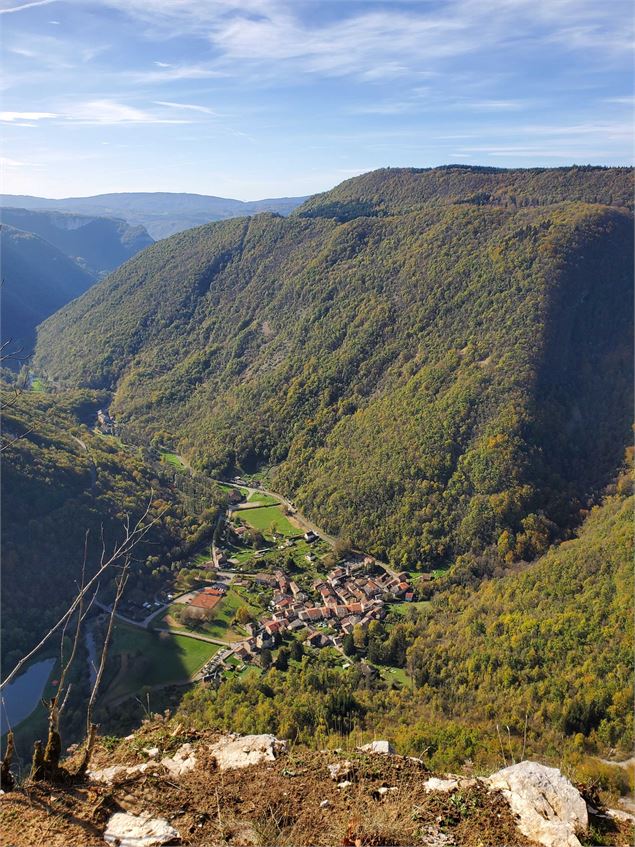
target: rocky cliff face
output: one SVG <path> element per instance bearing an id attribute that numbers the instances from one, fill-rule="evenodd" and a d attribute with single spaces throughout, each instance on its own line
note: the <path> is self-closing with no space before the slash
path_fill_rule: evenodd
<path id="1" fill-rule="evenodd" d="M 395 755 L 385 741 L 350 750 L 318 751 L 294 748 L 270 735 L 242 736 L 195 732 L 166 719 L 153 718 L 136 733 L 114 745 L 103 740 L 94 754 L 92 768 L 81 782 L 60 786 L 37 782 L 3 795 L 0 806 L 0 828 L 4 842 L 20 847 L 112 844 L 149 847 L 172 844 L 197 845 L 363 845 L 424 845 L 428 847 L 492 845 L 562 847 L 578 847 L 581 843 L 628 844 L 633 834 L 633 817 L 588 806 L 582 793 L 557 770 L 534 762 L 521 762 L 487 777 L 432 774 L 420 759 Z M 602 841 L 588 841 L 601 833 Z M 74 770 L 72 756 L 67 771 Z"/>

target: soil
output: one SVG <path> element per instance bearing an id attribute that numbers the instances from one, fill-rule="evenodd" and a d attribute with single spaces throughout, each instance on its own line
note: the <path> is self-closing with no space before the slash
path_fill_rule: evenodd
<path id="1" fill-rule="evenodd" d="M 181 834 L 182 844 L 199 847 L 217 845 L 322 845 L 352 847 L 379 845 L 421 845 L 425 847 L 495 847 L 523 847 L 532 844 L 520 834 L 506 800 L 477 780 L 465 780 L 451 793 L 425 793 L 424 782 L 432 775 L 421 762 L 406 757 L 331 751 L 317 752 L 294 748 L 274 761 L 237 770 L 219 770 L 207 747 L 219 736 L 214 733 L 189 732 L 167 721 L 156 720 L 148 722 L 133 736 L 108 749 L 101 742 L 90 765 L 93 770 L 118 764 L 131 765 L 150 760 L 142 748 L 160 747 L 158 758 L 172 754 L 187 740 L 196 747 L 197 762 L 194 771 L 173 779 L 161 765 L 142 774 L 121 775 L 108 785 L 84 780 L 77 784 L 56 785 L 33 783 L 3 796 L 0 801 L 0 843 L 17 847 L 87 847 L 104 844 L 102 836 L 110 815 L 118 811 L 164 818 Z M 341 789 L 329 774 L 327 765 L 349 760 L 352 764 L 348 787 Z M 615 828 L 614 840 L 602 843 L 630 844 L 629 835 Z M 75 761 L 71 758 L 66 767 L 72 772 Z M 379 788 L 397 789 L 380 793 Z"/>

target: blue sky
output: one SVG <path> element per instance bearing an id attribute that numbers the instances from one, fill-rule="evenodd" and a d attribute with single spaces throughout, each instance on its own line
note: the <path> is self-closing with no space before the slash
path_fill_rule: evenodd
<path id="1" fill-rule="evenodd" d="M 2 35 L 2 190 L 56 197 L 119 191 L 190 191 L 246 199 L 307 194 L 326 189 L 356 174 L 385 165 L 424 167 L 453 162 L 509 166 L 548 166 L 574 163 L 631 164 L 633 101 L 632 74 L 633 12 L 630 0 L 212 0 L 0 0 Z"/>

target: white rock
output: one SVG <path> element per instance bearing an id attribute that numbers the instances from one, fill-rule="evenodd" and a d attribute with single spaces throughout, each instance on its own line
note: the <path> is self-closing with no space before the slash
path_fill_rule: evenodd
<path id="1" fill-rule="evenodd" d="M 340 789 L 346 789 L 350 787 L 353 783 L 349 780 L 345 780 L 337 784 L 337 788 Z"/>
<path id="2" fill-rule="evenodd" d="M 386 740 L 377 740 L 364 745 L 359 748 L 361 751 L 373 753 L 388 754 L 394 754 L 395 750 L 392 744 Z"/>
<path id="3" fill-rule="evenodd" d="M 491 788 L 501 790 L 508 801 L 511 809 L 519 818 L 518 827 L 523 834 L 546 847 L 581 847 L 576 834 L 576 830 L 586 830 L 588 823 L 588 814 L 586 804 L 579 792 L 557 768 L 550 768 L 535 762 L 525 761 L 494 773 L 488 781 Z"/>
<path id="4" fill-rule="evenodd" d="M 628 812 L 622 810 L 612 809 L 607 809 L 607 815 L 616 820 L 628 823 L 635 823 L 635 815 Z"/>
<path id="5" fill-rule="evenodd" d="M 221 770 L 245 767 L 267 761 L 274 761 L 281 754 L 287 751 L 287 741 L 276 739 L 272 734 L 238 736 L 230 735 L 222 738 L 210 747 L 210 751 L 214 756 Z"/>
<path id="6" fill-rule="evenodd" d="M 151 758 L 158 756 L 159 752 L 159 748 L 155 746 L 153 747 L 143 748 L 143 752 L 145 753 Z"/>
<path id="7" fill-rule="evenodd" d="M 148 762 L 132 766 L 118 765 L 111 766 L 103 769 L 88 771 L 87 775 L 90 780 L 94 782 L 112 783 L 115 777 L 122 775 L 130 776 L 139 773 L 143 773 L 155 764 Z"/>
<path id="8" fill-rule="evenodd" d="M 396 787 L 390 787 L 382 786 L 377 789 L 377 793 L 380 797 L 384 797 L 385 796 L 390 792 L 394 792 L 398 790 L 398 788 Z"/>
<path id="9" fill-rule="evenodd" d="M 165 757 L 161 759 L 161 763 L 170 773 L 174 777 L 178 777 L 194 769 L 196 762 L 196 758 L 193 747 L 190 743 L 184 743 L 177 751 L 173 757 Z"/>
<path id="10" fill-rule="evenodd" d="M 137 816 L 126 813 L 115 813 L 108 822 L 104 835 L 104 840 L 119 847 L 157 847 L 180 839 L 180 833 L 167 823 L 165 819 Z"/>
<path id="11" fill-rule="evenodd" d="M 329 800 L 327 799 L 320 801 L 320 808 L 325 809 L 323 808 L 327 808 L 331 805 Z"/>
<path id="12" fill-rule="evenodd" d="M 448 792 L 453 790 L 458 787 L 458 781 L 455 779 L 442 779 L 431 777 L 424 784 L 425 792 Z"/>
<path id="13" fill-rule="evenodd" d="M 350 761 L 347 760 L 340 763 L 331 764 L 327 766 L 329 773 L 331 779 L 335 780 L 348 777 L 352 773 L 353 766 Z"/>

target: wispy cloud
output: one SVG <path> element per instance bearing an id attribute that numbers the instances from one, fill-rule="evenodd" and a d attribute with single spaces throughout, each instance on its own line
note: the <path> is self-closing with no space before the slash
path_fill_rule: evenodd
<path id="1" fill-rule="evenodd" d="M 153 124 L 187 124 L 190 120 L 174 118 L 109 99 L 98 99 L 71 104 L 54 112 L 30 112 L 8 111 L 0 112 L 0 122 L 21 126 L 29 125 L 34 126 L 35 122 L 55 120 L 90 125 Z"/>
<path id="2" fill-rule="evenodd" d="M 495 112 L 502 111 L 514 111 L 523 108 L 523 102 L 516 100 L 496 100 L 486 100 L 465 102 L 460 104 L 463 108 L 467 108 L 478 111 L 491 111 Z"/>
<path id="3" fill-rule="evenodd" d="M 6 123 L 10 123 L 26 121 L 31 122 L 55 118 L 59 116 L 55 113 L 30 111 L 28 112 L 8 111 L 2 111 L 0 114 L 0 121 Z"/>
<path id="4" fill-rule="evenodd" d="M 208 79 L 228 76 L 227 72 L 217 67 L 203 64 L 181 65 L 172 65 L 161 62 L 154 62 L 159 70 L 124 72 L 125 78 L 136 84 L 150 84 L 155 83 L 159 84 L 170 82 L 185 80 Z"/>
<path id="5" fill-rule="evenodd" d="M 20 12 L 31 8 L 48 5 L 59 0 L 31 0 L 31 2 L 24 3 L 20 5 L 11 5 L 0 8 L 0 14 L 7 14 Z"/>
<path id="6" fill-rule="evenodd" d="M 153 26 L 207 37 L 217 52 L 217 66 L 259 64 L 280 72 L 290 64 L 303 72 L 331 76 L 354 75 L 369 82 L 402 76 L 417 69 L 424 70 L 448 58 L 492 49 L 513 48 L 544 41 L 557 43 L 561 49 L 606 54 L 631 52 L 632 15 L 621 14 L 617 6 L 627 10 L 627 0 L 615 0 L 610 4 L 598 4 L 596 0 L 446 0 L 442 3 L 418 2 L 388 10 L 381 6 L 370 11 L 370 4 L 341 0 L 337 19 L 329 16 L 321 23 L 305 15 L 307 5 L 296 0 L 118 0 L 105 0 L 108 4 Z"/>
<path id="7" fill-rule="evenodd" d="M 84 124 L 108 125 L 127 124 L 176 124 L 189 123 L 185 120 L 167 118 L 155 113 L 109 99 L 99 99 L 75 104 L 60 116 L 67 120 Z"/>
<path id="8" fill-rule="evenodd" d="M 213 116 L 219 116 L 217 112 L 207 107 L 199 105 L 167 101 L 154 101 L 154 104 L 157 105 L 173 109 L 182 110 L 186 110 L 206 114 Z"/>

